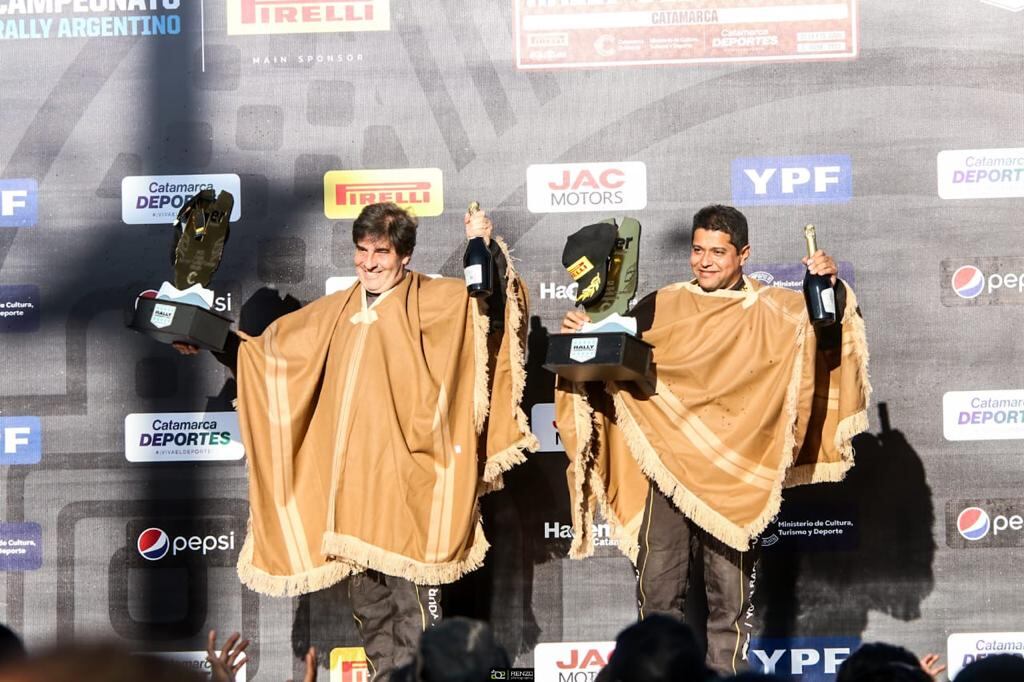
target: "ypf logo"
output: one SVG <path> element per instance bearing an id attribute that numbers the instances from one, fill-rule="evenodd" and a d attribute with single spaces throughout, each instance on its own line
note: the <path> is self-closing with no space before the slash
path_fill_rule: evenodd
<path id="1" fill-rule="evenodd" d="M 139 536 L 137 542 L 137 548 L 141 556 L 146 559 L 152 561 L 159 560 L 166 556 L 170 549 L 171 544 L 169 536 L 162 529 L 151 527 L 143 531 Z"/>
<path id="2" fill-rule="evenodd" d="M 31 227 L 36 224 L 38 213 L 38 185 L 36 179 L 6 179 L 0 181 L 0 227 Z"/>
<path id="3" fill-rule="evenodd" d="M 978 507 L 968 507 L 960 512 L 957 519 L 957 529 L 961 536 L 967 540 L 972 541 L 976 541 L 983 538 L 988 534 L 991 527 L 990 519 L 987 513 L 982 509 Z"/>
<path id="4" fill-rule="evenodd" d="M 35 464 L 40 462 L 42 449 L 41 443 L 42 433 L 41 422 L 38 417 L 20 416 L 18 417 L 0 417 L 0 465 L 15 464 Z"/>
<path id="5" fill-rule="evenodd" d="M 849 201 L 853 194 L 852 181 L 853 173 L 850 155 L 818 155 L 783 157 L 758 157 L 733 159 L 731 167 L 731 179 L 733 202 L 741 206 L 832 203 Z"/>
<path id="6" fill-rule="evenodd" d="M 957 269 L 954 273 L 952 279 L 952 288 L 958 296 L 964 299 L 974 299 L 984 290 L 985 284 L 985 277 L 981 270 L 974 266 L 970 265 L 965 265 Z"/>

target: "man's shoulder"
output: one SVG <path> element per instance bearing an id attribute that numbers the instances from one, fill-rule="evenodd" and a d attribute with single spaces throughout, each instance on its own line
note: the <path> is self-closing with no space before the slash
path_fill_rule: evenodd
<path id="1" fill-rule="evenodd" d="M 465 282 L 461 279 L 449 277 L 427 275 L 416 272 L 409 272 L 413 279 L 412 285 L 419 288 L 422 294 L 430 296 L 455 297 L 459 297 L 467 295 Z"/>
<path id="2" fill-rule="evenodd" d="M 762 299 L 773 302 L 781 306 L 788 307 L 795 306 L 799 308 L 803 308 L 803 293 L 785 287 L 769 285 L 747 277 L 747 286 L 750 286 L 758 295 Z"/>
<path id="3" fill-rule="evenodd" d="M 458 278 L 442 277 L 433 277 L 419 273 L 411 273 L 413 278 L 410 284 L 411 290 L 415 292 L 420 312 L 424 319 L 430 319 L 435 315 L 446 317 L 456 313 L 456 311 L 464 311 L 470 299 L 464 280 Z"/>

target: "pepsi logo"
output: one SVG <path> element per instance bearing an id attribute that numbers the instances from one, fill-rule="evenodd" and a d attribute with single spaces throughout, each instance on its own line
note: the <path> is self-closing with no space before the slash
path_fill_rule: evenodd
<path id="1" fill-rule="evenodd" d="M 957 269 L 954 273 L 952 279 L 952 286 L 956 294 L 962 298 L 967 299 L 974 299 L 984 290 L 985 280 L 984 274 L 977 267 L 969 265 L 965 265 Z"/>
<path id="2" fill-rule="evenodd" d="M 147 560 L 154 561 L 161 559 L 166 556 L 171 546 L 170 540 L 168 536 L 162 529 L 156 528 L 148 528 L 139 535 L 137 542 L 137 548 L 141 556 Z"/>
<path id="3" fill-rule="evenodd" d="M 989 532 L 991 525 L 990 519 L 987 513 L 979 507 L 968 507 L 961 511 L 957 518 L 957 528 L 961 536 L 967 540 L 972 541 L 976 541 L 985 537 Z"/>

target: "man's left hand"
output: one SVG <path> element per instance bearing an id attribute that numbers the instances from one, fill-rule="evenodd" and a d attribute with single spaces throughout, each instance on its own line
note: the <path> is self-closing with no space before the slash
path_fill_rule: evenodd
<path id="1" fill-rule="evenodd" d="M 832 285 L 835 285 L 837 280 L 838 268 L 833 258 L 823 251 L 819 249 L 810 257 L 804 257 L 801 262 L 806 266 L 811 274 L 820 275 L 830 275 Z"/>
<path id="2" fill-rule="evenodd" d="M 467 239 L 471 239 L 477 237 L 482 237 L 489 246 L 493 226 L 490 219 L 483 210 L 479 210 L 472 214 L 467 212 L 464 217 L 464 221 Z"/>

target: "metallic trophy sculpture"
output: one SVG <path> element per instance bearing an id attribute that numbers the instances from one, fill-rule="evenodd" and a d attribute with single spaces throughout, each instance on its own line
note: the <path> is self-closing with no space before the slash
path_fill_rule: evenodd
<path id="1" fill-rule="evenodd" d="M 206 288 L 220 264 L 229 232 L 229 220 L 235 199 L 229 192 L 204 189 L 188 200 L 179 212 L 173 224 L 175 239 L 171 259 L 174 270 L 174 282 L 164 282 L 159 291 L 147 290 L 137 297 L 126 325 L 165 343 L 181 342 L 214 351 L 222 351 L 230 329 L 231 320 L 212 312 L 213 291 Z"/>
<path id="2" fill-rule="evenodd" d="M 584 307 L 592 321 L 581 333 L 550 335 L 545 368 L 571 381 L 626 381 L 643 379 L 650 368 L 652 347 L 638 338 L 635 319 L 624 317 L 637 290 L 638 280 L 639 243 L 641 227 L 636 218 L 624 217 L 618 225 L 613 218 L 583 228 L 569 237 L 563 255 L 563 263 L 577 285 L 576 303 Z"/>
<path id="3" fill-rule="evenodd" d="M 173 226 L 180 233 L 176 242 L 172 259 L 175 271 L 175 287 L 182 289 L 197 284 L 204 286 L 208 285 L 222 258 L 224 245 L 229 235 L 229 220 L 234 204 L 233 196 L 224 190 L 216 197 L 213 189 L 200 192 L 187 202 L 179 212 Z"/>

